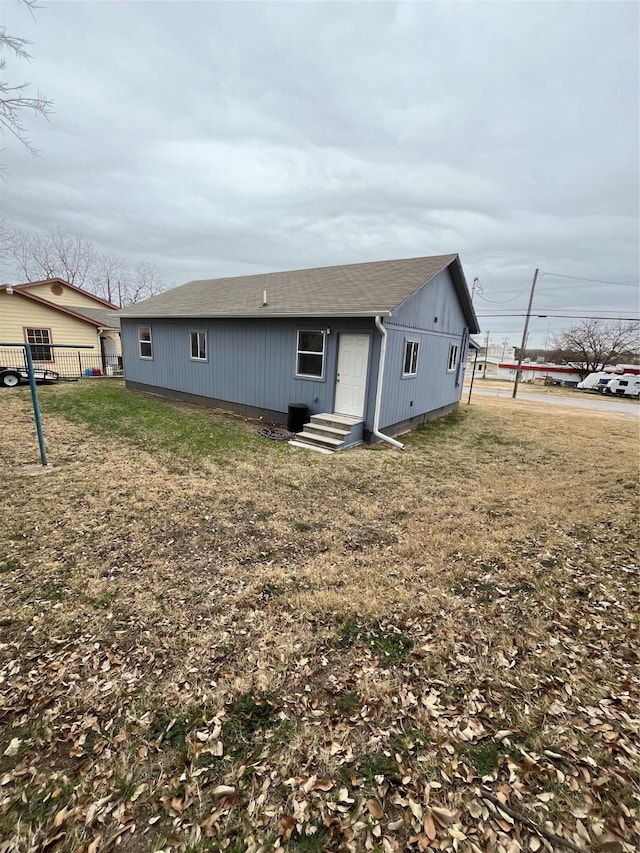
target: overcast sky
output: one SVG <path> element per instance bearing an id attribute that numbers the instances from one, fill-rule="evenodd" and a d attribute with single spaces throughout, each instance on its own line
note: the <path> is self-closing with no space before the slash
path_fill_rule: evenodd
<path id="1" fill-rule="evenodd" d="M 0 25 L 32 41 L 30 64 L 9 59 L 9 81 L 26 81 L 55 101 L 51 121 L 28 117 L 28 127 L 42 159 L 31 159 L 14 139 L 4 138 L 2 210 L 11 227 L 39 231 L 56 224 L 134 263 L 154 260 L 171 281 L 458 251 L 470 285 L 477 276 L 485 294 L 474 299 L 483 330 L 496 344 L 506 337 L 519 344 L 523 319 L 481 316 L 508 311 L 523 313 L 533 269 L 637 285 L 639 278 L 639 5 L 634 2 L 464 2 L 378 3 L 58 2 L 50 0 L 33 19 L 17 0 L 0 3 Z M 540 313 L 638 315 L 638 289 L 542 276 L 534 308 Z M 543 345 L 548 332 L 574 321 L 534 319 L 530 344 Z"/>

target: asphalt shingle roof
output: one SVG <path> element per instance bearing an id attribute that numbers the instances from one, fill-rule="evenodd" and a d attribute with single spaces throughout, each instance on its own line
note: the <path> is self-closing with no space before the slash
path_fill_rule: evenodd
<path id="1" fill-rule="evenodd" d="M 121 317 L 221 317 L 318 316 L 361 316 L 386 315 L 439 272 L 451 264 L 454 283 L 464 311 L 473 327 L 477 324 L 457 254 L 373 262 L 244 276 L 192 281 L 119 311 Z M 267 291 L 267 305 L 263 307 L 263 293 Z"/>
<path id="2" fill-rule="evenodd" d="M 89 308 L 85 306 L 71 305 L 64 305 L 62 307 L 88 318 L 94 322 L 100 323 L 103 327 L 111 329 L 119 329 L 120 325 L 119 314 L 113 310 L 96 308 Z"/>

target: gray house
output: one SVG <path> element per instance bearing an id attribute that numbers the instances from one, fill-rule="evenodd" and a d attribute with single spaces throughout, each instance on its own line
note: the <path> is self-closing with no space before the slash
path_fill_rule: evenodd
<path id="1" fill-rule="evenodd" d="M 454 254 L 217 279 L 193 281 L 124 309 L 120 314 L 126 385 L 131 388 L 283 422 L 291 404 L 307 404 L 312 419 L 295 441 L 330 451 L 364 440 L 383 439 L 399 445 L 392 437 L 458 406 L 470 334 L 480 331 L 458 256 Z"/>

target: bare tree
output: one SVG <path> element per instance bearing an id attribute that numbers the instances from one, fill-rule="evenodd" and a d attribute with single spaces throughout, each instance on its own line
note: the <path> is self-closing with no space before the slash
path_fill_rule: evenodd
<path id="1" fill-rule="evenodd" d="M 137 265 L 131 278 L 129 289 L 125 295 L 122 305 L 130 305 L 157 294 L 166 289 L 167 283 L 157 265 L 149 262 L 142 262 Z"/>
<path id="2" fill-rule="evenodd" d="M 97 253 L 94 258 L 89 278 L 89 287 L 93 293 L 112 303 L 122 307 L 127 296 L 131 289 L 131 274 L 126 268 L 122 258 L 109 253 Z"/>
<path id="3" fill-rule="evenodd" d="M 640 349 L 640 325 L 634 321 L 613 320 L 609 321 L 591 319 L 582 321 L 553 337 L 556 358 L 573 367 L 583 378 L 590 373 L 600 371 L 607 365 L 632 360 L 637 360 Z"/>
<path id="4" fill-rule="evenodd" d="M 5 27 L 0 27 L 0 129 L 4 132 L 8 132 L 18 139 L 32 155 L 36 155 L 37 151 L 32 144 L 23 121 L 24 114 L 29 112 L 46 117 L 52 112 L 52 102 L 39 92 L 33 97 L 27 94 L 29 83 L 23 83 L 12 85 L 7 81 L 5 73 L 7 62 L 6 54 L 12 55 L 18 59 L 29 60 L 31 57 L 27 50 L 29 43 L 26 39 L 8 34 Z M 32 11 L 37 7 L 36 0 L 21 0 Z"/>
<path id="5" fill-rule="evenodd" d="M 92 245 L 85 241 L 81 237 L 68 234 L 59 227 L 54 227 L 44 235 L 14 231 L 12 238 L 12 254 L 18 270 L 24 281 L 35 281 L 59 277 L 79 287 L 84 286 L 94 263 L 96 253 Z"/>

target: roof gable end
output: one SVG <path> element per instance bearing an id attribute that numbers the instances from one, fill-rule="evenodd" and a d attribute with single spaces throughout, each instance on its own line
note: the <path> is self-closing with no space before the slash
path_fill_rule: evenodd
<path id="1" fill-rule="evenodd" d="M 101 298 L 94 294 L 67 281 L 61 278 L 52 278 L 43 280 L 23 283 L 19 284 L 13 286 L 14 291 L 18 291 L 23 292 L 35 287 L 47 284 L 59 284 L 75 292 L 78 292 L 91 299 L 100 305 L 114 310 L 118 310 L 119 306 Z M 6 288 L 7 285 L 3 285 L 2 288 Z"/>
<path id="2" fill-rule="evenodd" d="M 96 320 L 83 315 L 74 309 L 56 304 L 33 294 L 27 291 L 13 288 L 13 296 L 17 296 L 35 302 L 48 308 L 56 312 L 61 313 L 74 318 L 97 328 L 104 328 L 104 323 L 96 322 Z M 7 285 L 1 285 L 0 291 L 6 291 Z"/>

